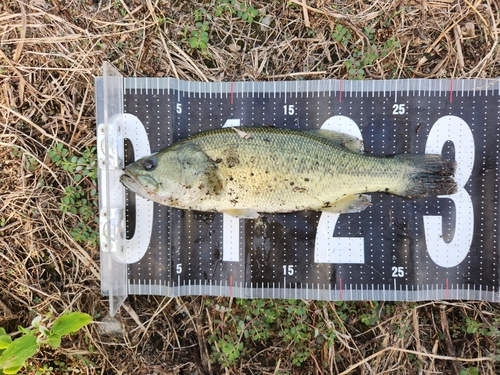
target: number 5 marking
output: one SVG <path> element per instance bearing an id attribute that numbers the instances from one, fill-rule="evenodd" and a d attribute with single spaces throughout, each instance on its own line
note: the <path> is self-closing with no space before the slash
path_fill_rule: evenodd
<path id="1" fill-rule="evenodd" d="M 454 116 L 444 116 L 434 124 L 429 134 L 426 145 L 426 153 L 433 153 L 440 154 L 444 145 L 448 140 L 454 143 L 455 151 L 455 159 L 457 163 L 457 169 L 455 177 L 459 191 L 453 195 L 444 195 L 438 197 L 450 199 L 454 202 L 456 208 L 455 223 L 455 229 L 453 239 L 448 243 L 443 240 L 442 225 L 442 216 L 424 215 L 424 225 L 426 244 L 429 255 L 436 264 L 442 267 L 454 267 L 461 263 L 467 255 L 471 247 L 474 229 L 473 206 L 470 197 L 464 187 L 470 177 L 474 163 L 475 149 L 473 136 L 469 127 L 461 118 Z"/>
<path id="2" fill-rule="evenodd" d="M 336 214 L 323 212 L 320 217 L 317 230 L 315 243 L 314 258 L 314 263 L 347 263 L 356 264 L 365 262 L 364 251 L 364 237 L 333 237 L 333 233 L 340 214 Z M 323 129 L 332 130 L 353 136 L 362 139 L 362 135 L 360 130 L 356 123 L 351 119 L 345 116 L 334 116 L 326 120 L 321 127 Z"/>

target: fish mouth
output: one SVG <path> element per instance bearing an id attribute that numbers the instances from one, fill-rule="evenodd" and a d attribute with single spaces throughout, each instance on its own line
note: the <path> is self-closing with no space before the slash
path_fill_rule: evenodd
<path id="1" fill-rule="evenodd" d="M 123 172 L 125 173 L 120 176 L 120 181 L 124 186 L 133 191 L 135 191 L 137 188 L 138 184 L 137 177 L 136 177 L 132 175 L 128 172 Z"/>
<path id="2" fill-rule="evenodd" d="M 120 182 L 127 188 L 131 191 L 145 198 L 155 194 L 158 188 L 158 184 L 156 180 L 149 176 L 142 176 L 126 170 L 120 177 Z"/>

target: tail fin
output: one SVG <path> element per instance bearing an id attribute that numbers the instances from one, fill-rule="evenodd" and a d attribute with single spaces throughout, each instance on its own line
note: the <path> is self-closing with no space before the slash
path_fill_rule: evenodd
<path id="1" fill-rule="evenodd" d="M 453 178 L 456 168 L 456 162 L 449 158 L 434 154 L 401 154 L 394 157 L 403 160 L 409 165 L 411 173 L 404 195 L 410 197 L 428 197 L 440 195 L 447 195 L 457 193 L 457 185 Z"/>

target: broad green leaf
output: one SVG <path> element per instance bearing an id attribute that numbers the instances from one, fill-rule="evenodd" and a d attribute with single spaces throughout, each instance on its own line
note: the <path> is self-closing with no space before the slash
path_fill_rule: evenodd
<path id="1" fill-rule="evenodd" d="M 65 314 L 56 319 L 53 325 L 51 330 L 51 334 L 64 335 L 75 332 L 92 321 L 92 317 L 87 314 L 79 312 L 72 312 L 74 313 Z"/>
<path id="2" fill-rule="evenodd" d="M 12 341 L 9 335 L 6 334 L 4 329 L 2 327 L 0 330 L 0 349 L 6 349 L 12 342 Z"/>
<path id="3" fill-rule="evenodd" d="M 13 341 L 5 350 L 0 357 L 0 368 L 7 374 L 13 374 L 17 372 L 24 364 L 26 360 L 35 354 L 38 348 L 36 336 L 28 335 L 27 336 L 23 336 Z"/>
<path id="4" fill-rule="evenodd" d="M 8 368 L 2 369 L 4 370 L 0 374 L 17 374 L 19 370 L 24 366 L 22 365 L 20 366 L 19 366 Z M 2 370 L 0 370 L 1 372 Z"/>
<path id="5" fill-rule="evenodd" d="M 51 334 L 48 339 L 46 343 L 50 345 L 53 349 L 57 349 L 60 346 L 61 342 L 61 335 L 53 334 Z"/>

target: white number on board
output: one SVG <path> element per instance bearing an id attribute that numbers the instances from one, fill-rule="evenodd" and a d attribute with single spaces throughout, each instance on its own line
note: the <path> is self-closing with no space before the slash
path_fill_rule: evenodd
<path id="1" fill-rule="evenodd" d="M 397 278 L 399 278 L 404 277 L 405 273 L 404 271 L 404 267 L 399 267 L 393 266 L 392 269 L 392 277 Z"/>
<path id="2" fill-rule="evenodd" d="M 393 112 L 391 112 L 395 115 L 401 115 L 406 113 L 406 108 L 405 104 L 394 104 L 393 107 Z"/>
<path id="3" fill-rule="evenodd" d="M 295 272 L 294 265 L 283 265 L 283 271 L 284 275 L 293 276 Z"/>
<path id="4" fill-rule="evenodd" d="M 294 115 L 295 113 L 295 105 L 291 104 L 292 105 L 284 105 L 283 107 L 285 116 L 286 115 Z"/>
<path id="5" fill-rule="evenodd" d="M 223 255 L 222 257 L 223 261 L 239 262 L 240 236 L 240 219 L 239 219 L 227 214 L 223 214 Z M 240 119 L 228 119 L 222 127 L 237 127 L 241 125 Z"/>
<path id="6" fill-rule="evenodd" d="M 457 163 L 457 169 L 455 175 L 455 180 L 458 186 L 458 192 L 453 195 L 438 196 L 442 199 L 451 199 L 455 206 L 455 217 L 454 234 L 451 242 L 446 242 L 443 238 L 442 216 L 424 215 L 424 227 L 427 251 L 434 262 L 438 265 L 444 267 L 454 267 L 461 263 L 469 252 L 472 242 L 474 227 L 472 200 L 464 187 L 470 177 L 474 163 L 475 147 L 472 133 L 466 122 L 457 116 L 444 116 L 434 124 L 429 134 L 426 145 L 426 153 L 441 153 L 444 145 L 448 140 L 453 143 L 455 150 L 455 159 Z"/>
<path id="7" fill-rule="evenodd" d="M 319 221 L 316 236 L 314 255 L 314 263 L 348 263 L 355 264 L 364 263 L 364 237 L 333 237 L 333 233 L 338 220 L 341 214 L 327 213 L 323 212 Z M 325 121 L 321 128 L 335 131 L 350 135 L 362 140 L 362 134 L 357 124 L 351 119 L 345 116 L 334 116 Z"/>
<path id="8" fill-rule="evenodd" d="M 441 154 L 443 147 L 448 140 L 454 144 L 457 169 L 455 176 L 459 191 L 453 195 L 439 196 L 440 199 L 451 199 L 455 206 L 456 210 L 453 240 L 447 242 L 443 239 L 442 216 L 423 215 L 424 224 L 426 247 L 432 260 L 438 265 L 444 267 L 452 267 L 461 263 L 467 255 L 471 247 L 474 228 L 473 223 L 473 208 L 471 199 L 464 187 L 468 180 L 473 169 L 475 151 L 473 135 L 468 125 L 461 118 L 454 116 L 444 116 L 434 124 L 429 134 L 426 145 L 426 153 Z M 332 237 L 340 214 L 322 213 L 318 225 L 316 237 L 314 259 L 315 263 L 364 263 L 364 239 L 360 237 Z M 352 120 L 343 116 L 333 116 L 323 124 L 323 128 L 348 134 L 362 139 L 361 133 L 356 123 Z M 392 267 L 393 277 L 404 277 L 404 269 L 400 267 Z M 402 104 L 393 106 L 395 113 L 401 114 L 405 112 L 405 106 Z"/>

